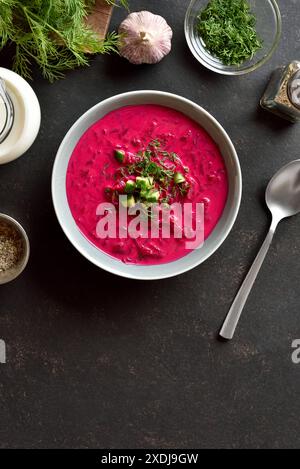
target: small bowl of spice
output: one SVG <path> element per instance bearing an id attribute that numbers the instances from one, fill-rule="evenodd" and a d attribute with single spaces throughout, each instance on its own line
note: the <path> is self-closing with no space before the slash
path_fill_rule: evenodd
<path id="1" fill-rule="evenodd" d="M 20 275 L 26 266 L 29 258 L 29 253 L 30 249 L 29 245 L 29 241 L 26 233 L 22 226 L 15 220 L 9 216 L 4 214 L 0 214 L 0 285 L 10 282 Z"/>
<path id="2" fill-rule="evenodd" d="M 185 21 L 185 34 L 188 45 L 192 53 L 199 62 L 207 68 L 217 73 L 227 75 L 242 75 L 257 69 L 269 60 L 277 47 L 281 36 L 281 16 L 279 8 L 275 0 L 192 0 L 187 11 Z"/>

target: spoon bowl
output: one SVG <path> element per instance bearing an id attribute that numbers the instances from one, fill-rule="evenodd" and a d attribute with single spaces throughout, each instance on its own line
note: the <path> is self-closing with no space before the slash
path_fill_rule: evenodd
<path id="1" fill-rule="evenodd" d="M 286 165 L 277 172 L 269 182 L 266 192 L 266 203 L 274 218 L 280 221 L 281 219 L 295 215 L 300 212 L 300 160 L 294 160 Z"/>

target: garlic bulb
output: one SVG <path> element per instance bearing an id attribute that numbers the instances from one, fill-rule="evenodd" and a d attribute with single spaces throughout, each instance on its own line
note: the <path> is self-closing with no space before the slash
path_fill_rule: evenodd
<path id="1" fill-rule="evenodd" d="M 119 28 L 119 34 L 123 35 L 122 43 L 119 48 L 120 54 L 129 60 L 132 64 L 140 64 L 144 63 L 151 64 L 159 62 L 170 52 L 171 48 L 172 30 L 163 17 L 151 13 L 147 11 L 133 12 L 122 22 Z"/>

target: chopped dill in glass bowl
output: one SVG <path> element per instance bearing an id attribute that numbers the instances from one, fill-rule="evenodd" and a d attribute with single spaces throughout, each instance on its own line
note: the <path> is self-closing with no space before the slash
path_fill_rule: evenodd
<path id="1" fill-rule="evenodd" d="M 214 72 L 226 75 L 242 75 L 255 70 L 268 61 L 278 46 L 281 33 L 281 16 L 276 0 L 192 0 L 187 11 L 185 21 L 185 34 L 188 45 L 192 53 L 201 64 Z"/>

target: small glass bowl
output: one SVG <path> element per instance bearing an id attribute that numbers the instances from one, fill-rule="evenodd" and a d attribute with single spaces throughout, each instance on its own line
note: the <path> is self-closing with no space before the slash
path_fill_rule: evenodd
<path id="1" fill-rule="evenodd" d="M 263 47 L 255 53 L 252 59 L 246 61 L 239 65 L 225 65 L 217 58 L 211 55 L 205 46 L 205 44 L 196 31 L 197 17 L 201 11 L 205 8 L 210 0 L 192 0 L 188 8 L 185 19 L 185 34 L 188 45 L 192 53 L 200 63 L 209 69 L 217 73 L 225 75 L 242 75 L 248 73 L 257 69 L 269 60 L 277 47 L 281 36 L 281 16 L 279 8 L 275 0 L 247 0 L 250 6 L 252 12 L 256 18 L 256 29 L 259 36 L 263 41 Z"/>
<path id="2" fill-rule="evenodd" d="M 0 224 L 3 223 L 13 229 L 19 237 L 22 245 L 22 249 L 20 257 L 16 265 L 9 269 L 4 271 L 0 272 L 0 285 L 7 283 L 15 279 L 22 273 L 26 266 L 28 262 L 30 251 L 30 246 L 28 237 L 24 229 L 16 220 L 9 216 L 2 213 L 0 213 Z"/>

